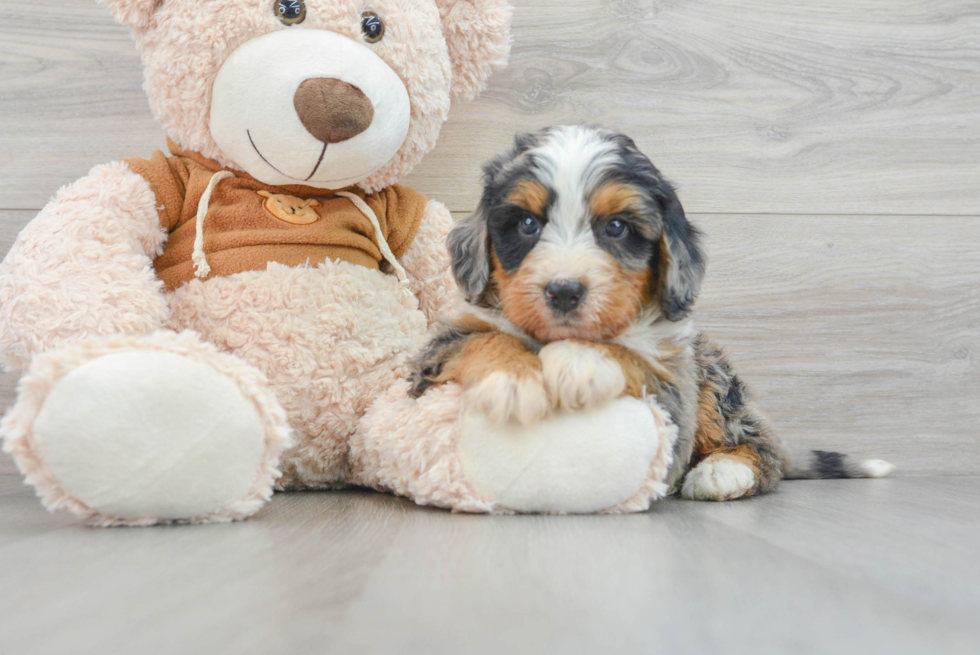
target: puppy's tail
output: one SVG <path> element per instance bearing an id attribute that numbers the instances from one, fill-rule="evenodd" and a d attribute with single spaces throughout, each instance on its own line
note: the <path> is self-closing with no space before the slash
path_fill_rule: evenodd
<path id="1" fill-rule="evenodd" d="M 888 462 L 878 459 L 859 459 L 841 453 L 816 450 L 794 453 L 784 462 L 784 479 L 828 479 L 851 478 L 880 478 L 888 475 L 895 470 L 895 466 Z"/>

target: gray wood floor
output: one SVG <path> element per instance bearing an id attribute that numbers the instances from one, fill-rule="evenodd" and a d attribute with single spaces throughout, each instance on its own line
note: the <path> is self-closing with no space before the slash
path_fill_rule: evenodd
<path id="1" fill-rule="evenodd" d="M 980 638 L 980 568 L 976 555 L 980 539 L 980 477 L 958 477 L 786 483 L 779 494 L 721 505 L 668 500 L 647 514 L 624 517 L 474 517 L 418 508 L 400 499 L 358 491 L 278 496 L 253 522 L 229 526 L 93 530 L 45 513 L 13 476 L 0 476 L 0 649 L 5 655 L 87 653 L 195 653 L 244 655 L 254 653 L 792 653 L 976 653 Z"/>

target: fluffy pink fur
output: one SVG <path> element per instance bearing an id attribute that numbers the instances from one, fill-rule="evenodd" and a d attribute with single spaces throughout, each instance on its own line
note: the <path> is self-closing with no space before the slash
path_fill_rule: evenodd
<path id="1" fill-rule="evenodd" d="M 512 8 L 509 3 L 501 0 L 437 0 L 443 24 L 443 29 L 453 64 L 451 97 L 453 101 L 469 101 L 483 90 L 493 69 L 505 65 L 510 51 L 510 27 L 512 16 Z"/>
<path id="2" fill-rule="evenodd" d="M 140 30 L 147 28 L 151 15 L 163 0 L 101 0 L 101 3 L 108 7 L 117 21 L 134 29 Z"/>
<path id="3" fill-rule="evenodd" d="M 23 373 L 33 355 L 83 338 L 121 334 L 146 335 L 163 326 L 167 315 L 162 283 L 156 278 L 151 259 L 160 253 L 165 239 L 155 207 L 155 196 L 146 181 L 119 162 L 94 168 L 88 176 L 63 189 L 20 234 L 0 267 L 0 350 L 7 368 Z"/>
<path id="4" fill-rule="evenodd" d="M 448 508 L 462 512 L 493 512 L 494 505 L 479 497 L 469 486 L 458 458 L 455 445 L 460 428 L 462 391 L 457 385 L 447 385 L 431 390 L 417 401 L 407 397 L 408 383 L 401 383 L 391 388 L 372 405 L 351 441 L 352 479 L 359 484 L 409 497 L 418 504 Z"/>
<path id="5" fill-rule="evenodd" d="M 159 331 L 144 337 L 119 337 L 89 340 L 38 355 L 34 359 L 28 372 L 19 382 L 18 401 L 5 417 L 0 428 L 5 437 L 4 449 L 13 456 L 27 483 L 34 486 L 44 505 L 51 510 L 67 509 L 99 526 L 134 525 L 149 525 L 164 522 L 152 517 L 134 518 L 120 518 L 100 513 L 85 505 L 62 486 L 39 455 L 32 428 L 48 394 L 67 374 L 86 363 L 105 355 L 141 350 L 173 353 L 208 365 L 236 382 L 243 395 L 253 403 L 262 421 L 266 437 L 266 448 L 263 460 L 250 490 L 245 496 L 211 513 L 181 521 L 190 523 L 224 522 L 246 518 L 256 512 L 272 495 L 274 482 L 280 475 L 278 468 L 280 454 L 291 443 L 289 426 L 285 413 L 259 371 L 235 357 L 219 353 L 214 346 L 202 342 L 197 335 L 187 332 L 179 334 L 166 331 Z"/>
<path id="6" fill-rule="evenodd" d="M 188 283 L 169 296 L 171 314 L 167 325 L 175 330 L 192 329 L 225 352 L 232 353 L 262 371 L 287 412 L 297 444 L 283 456 L 282 488 L 326 488 L 347 482 L 349 439 L 369 403 L 408 374 L 407 361 L 427 339 L 427 322 L 415 299 L 402 296 L 396 278 L 347 263 L 326 262 L 317 267 L 289 267 L 271 262 L 265 270 Z"/>
<path id="7" fill-rule="evenodd" d="M 436 201 L 430 201 L 426 208 L 419 231 L 409 249 L 400 261 L 410 276 L 413 293 L 418 297 L 421 309 L 431 325 L 436 328 L 438 320 L 451 318 L 461 297 L 452 274 L 446 240 L 453 223 L 451 213 L 443 204 Z"/>
<path id="8" fill-rule="evenodd" d="M 213 141 L 208 126 L 212 85 L 221 65 L 234 49 L 256 36 L 284 29 L 327 29 L 360 41 L 361 14 L 366 7 L 361 0 L 307 1 L 307 20 L 293 28 L 284 27 L 273 14 L 273 3 L 250 0 L 171 0 L 158 4 L 148 0 L 104 0 L 119 19 L 133 27 L 143 56 L 146 79 L 144 87 L 155 115 L 178 144 L 232 168 L 238 168 Z M 473 98 L 484 87 L 492 69 L 505 63 L 509 49 L 510 4 L 504 0 L 438 0 L 404 0 L 376 0 L 370 6 L 391 25 L 382 41 L 372 48 L 405 82 L 411 102 L 411 127 L 402 148 L 388 164 L 359 185 L 370 193 L 390 185 L 411 171 L 434 146 L 453 99 Z"/>

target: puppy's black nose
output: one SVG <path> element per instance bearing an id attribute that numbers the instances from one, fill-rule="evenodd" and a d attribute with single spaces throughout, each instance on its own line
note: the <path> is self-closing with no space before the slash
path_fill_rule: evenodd
<path id="1" fill-rule="evenodd" d="M 578 281 L 556 281 L 548 284 L 545 289 L 545 294 L 548 304 L 555 310 L 562 313 L 569 313 L 578 307 L 583 301 L 586 295 L 587 291 L 586 287 Z"/>

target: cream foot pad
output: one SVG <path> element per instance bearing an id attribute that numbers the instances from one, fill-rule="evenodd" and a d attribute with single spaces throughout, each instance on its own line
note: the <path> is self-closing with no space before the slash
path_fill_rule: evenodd
<path id="1" fill-rule="evenodd" d="M 207 514 L 247 495 L 258 477 L 266 448 L 263 424 L 253 403 L 246 399 L 233 380 L 205 364 L 172 353 L 143 351 L 112 354 L 95 359 L 68 373 L 49 393 L 33 427 L 38 453 L 66 490 L 95 511 L 118 517 L 190 518 Z"/>
<path id="2" fill-rule="evenodd" d="M 630 499 L 649 477 L 653 460 L 658 454 L 663 436 L 650 407 L 645 402 L 632 398 L 621 398 L 594 410 L 561 414 L 529 427 L 513 424 L 494 426 L 482 415 L 470 411 L 464 418 L 456 451 L 468 481 L 476 492 L 499 507 L 524 512 L 593 513 L 611 508 Z"/>

